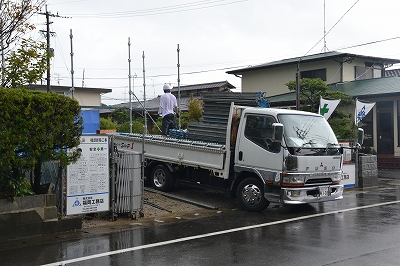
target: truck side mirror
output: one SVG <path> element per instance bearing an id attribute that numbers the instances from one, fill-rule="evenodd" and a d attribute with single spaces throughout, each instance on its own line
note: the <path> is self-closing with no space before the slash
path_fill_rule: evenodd
<path id="1" fill-rule="evenodd" d="M 358 130 L 357 143 L 361 146 L 363 144 L 364 138 L 364 130 L 362 128 L 358 128 Z"/>
<path id="2" fill-rule="evenodd" d="M 283 124 L 279 123 L 274 123 L 272 124 L 273 134 L 273 139 L 271 139 L 275 142 L 281 142 L 283 138 Z"/>

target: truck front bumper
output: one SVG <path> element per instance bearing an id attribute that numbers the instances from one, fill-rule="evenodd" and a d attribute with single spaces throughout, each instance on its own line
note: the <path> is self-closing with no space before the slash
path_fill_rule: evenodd
<path id="1" fill-rule="evenodd" d="M 311 187 L 291 188 L 281 188 L 280 202 L 284 204 L 299 204 L 314 203 L 328 201 L 338 200 L 343 198 L 343 185 L 328 185 L 326 186 L 315 186 Z"/>

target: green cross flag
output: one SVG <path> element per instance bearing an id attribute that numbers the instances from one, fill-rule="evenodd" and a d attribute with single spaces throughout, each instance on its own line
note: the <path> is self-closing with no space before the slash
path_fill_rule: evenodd
<path id="1" fill-rule="evenodd" d="M 323 104 L 325 105 L 321 108 L 320 109 L 320 114 L 324 116 L 325 114 L 329 112 L 329 108 L 327 108 L 328 106 L 328 104 Z"/>
<path id="2" fill-rule="evenodd" d="M 336 108 L 340 101 L 340 99 L 338 100 L 329 100 L 323 99 L 321 96 L 320 101 L 319 114 L 323 116 L 327 121 L 331 115 Z"/>

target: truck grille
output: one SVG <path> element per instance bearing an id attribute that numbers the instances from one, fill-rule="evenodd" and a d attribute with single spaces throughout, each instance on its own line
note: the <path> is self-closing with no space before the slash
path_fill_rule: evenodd
<path id="1" fill-rule="evenodd" d="M 306 185 L 324 184 L 331 184 L 332 182 L 331 178 L 320 178 L 316 179 L 308 179 L 305 184 Z"/>

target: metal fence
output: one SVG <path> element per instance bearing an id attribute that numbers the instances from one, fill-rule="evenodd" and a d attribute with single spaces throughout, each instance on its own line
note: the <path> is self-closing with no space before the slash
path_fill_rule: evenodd
<path id="1" fill-rule="evenodd" d="M 63 175 L 62 174 L 62 169 L 60 169 L 60 163 L 57 161 L 48 161 L 50 162 L 46 162 L 42 163 L 41 173 L 42 171 L 41 179 L 41 183 L 44 188 L 47 188 L 47 192 L 56 194 L 57 204 L 58 207 L 59 205 L 59 212 L 62 213 L 61 207 L 60 207 L 62 203 L 61 199 L 62 193 L 63 195 L 62 188 L 62 184 L 61 179 Z M 32 171 L 29 175 L 33 175 Z M 42 192 L 45 193 L 45 191 Z"/>
<path id="2" fill-rule="evenodd" d="M 139 210 L 143 209 L 143 187 L 144 183 L 141 176 L 141 153 L 124 153 L 120 152 L 115 155 L 116 176 L 115 174 L 115 213 L 130 213 L 135 216 Z"/>
<path id="3" fill-rule="evenodd" d="M 141 153 L 125 153 L 119 152 L 114 154 L 115 167 L 109 167 L 114 170 L 114 179 L 110 178 L 110 210 L 118 214 L 127 213 L 136 216 L 137 212 L 143 209 L 143 189 L 144 183 L 141 176 Z M 56 194 L 57 201 L 57 205 L 61 214 L 64 214 L 66 209 L 65 203 L 65 199 L 62 199 L 62 195 L 65 194 L 67 182 L 62 182 L 62 179 L 66 180 L 66 169 L 60 169 L 59 162 L 51 161 L 42 164 L 42 171 L 41 184 L 46 184 L 51 186 L 50 191 Z"/>

